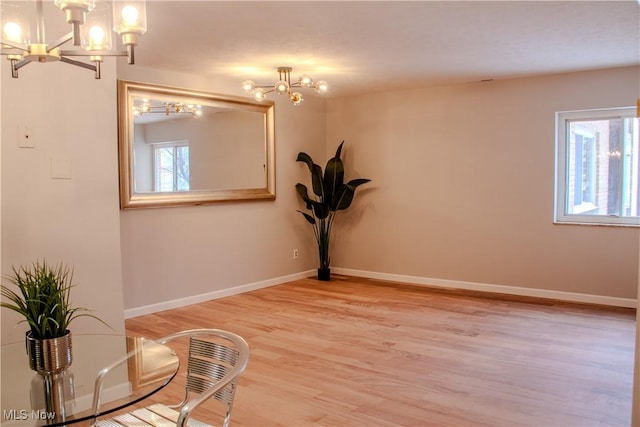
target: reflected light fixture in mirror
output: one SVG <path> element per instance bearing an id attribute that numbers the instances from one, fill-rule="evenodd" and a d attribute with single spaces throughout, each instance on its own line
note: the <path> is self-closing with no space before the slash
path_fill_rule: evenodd
<path id="1" fill-rule="evenodd" d="M 164 114 L 166 117 L 172 114 L 183 115 L 190 115 L 195 118 L 200 118 L 203 114 L 203 107 L 199 104 L 185 104 L 181 102 L 176 102 L 156 100 L 151 100 L 144 98 L 146 99 L 138 99 L 134 100 L 133 113 L 136 118 L 146 114 Z"/>
<path id="2" fill-rule="evenodd" d="M 275 200 L 275 174 L 274 105 L 272 101 L 258 102 L 248 98 L 223 95 L 194 90 L 120 80 L 118 84 L 118 114 L 121 209 L 194 205 L 243 200 Z"/>
<path id="3" fill-rule="evenodd" d="M 314 82 L 310 76 L 304 75 L 300 76 L 297 82 L 291 83 L 291 72 L 294 70 L 290 67 L 278 67 L 279 79 L 274 85 L 258 85 L 254 82 L 250 80 L 246 80 L 242 85 L 243 91 L 248 94 L 252 94 L 257 101 L 264 101 L 268 93 L 274 92 L 280 95 L 287 95 L 294 105 L 299 105 L 303 100 L 303 96 L 301 92 L 292 90 L 298 88 L 312 88 L 318 93 L 323 94 L 328 91 L 328 86 L 327 82 L 323 81 Z"/>
<path id="4" fill-rule="evenodd" d="M 54 0 L 53 4 L 63 11 L 67 22 L 72 25 L 71 31 L 54 41 L 46 42 L 43 4 L 43 0 L 37 0 L 33 11 L 34 2 L 22 1 L 0 1 L 0 7 L 2 39 L 0 44 L 2 48 L 1 54 L 10 60 L 12 78 L 18 78 L 18 70 L 32 62 L 48 62 L 59 61 L 94 71 L 96 80 L 101 78 L 100 65 L 105 56 L 127 56 L 129 64 L 134 64 L 134 49 L 139 39 L 147 30 L 146 13 L 146 4 L 144 0 L 115 0 L 111 2 L 90 0 Z M 122 51 L 112 50 L 111 30 L 121 36 L 122 42 L 126 49 Z M 62 47 L 73 40 L 73 50 Z M 75 57 L 82 57 L 92 63 L 77 61 Z M 35 28 L 31 28 L 30 24 L 35 13 Z M 35 31 L 35 38 L 30 32 Z"/>

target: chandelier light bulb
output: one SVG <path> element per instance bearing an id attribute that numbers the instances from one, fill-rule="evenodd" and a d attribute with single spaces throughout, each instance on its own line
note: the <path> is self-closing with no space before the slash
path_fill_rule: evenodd
<path id="1" fill-rule="evenodd" d="M 255 82 L 254 82 L 250 80 L 247 80 L 242 83 L 242 88 L 245 93 L 251 93 L 255 88 Z"/>
<path id="2" fill-rule="evenodd" d="M 6 22 L 3 27 L 3 37 L 10 41 L 18 42 L 22 42 L 22 29 L 18 23 L 14 22 Z"/>
<path id="3" fill-rule="evenodd" d="M 114 30 L 121 36 L 123 44 L 134 47 L 137 43 L 137 37 L 142 35 L 147 31 L 146 12 L 146 6 L 144 1 L 136 1 L 132 0 L 122 1 L 117 1 L 113 0 L 113 8 Z"/>
<path id="4" fill-rule="evenodd" d="M 302 94 L 299 92 L 294 92 L 290 95 L 290 99 L 293 104 L 297 106 L 298 105 L 303 101 Z"/>
<path id="5" fill-rule="evenodd" d="M 121 13 L 123 24 L 131 26 L 134 26 L 138 24 L 139 15 L 139 11 L 136 7 L 131 5 L 126 5 L 128 6 L 123 7 Z"/>
<path id="6" fill-rule="evenodd" d="M 264 89 L 260 88 L 256 88 L 254 92 L 254 98 L 258 101 L 263 101 L 267 98 L 266 97 Z"/>
<path id="7" fill-rule="evenodd" d="M 103 49 L 104 45 L 105 37 L 105 33 L 104 29 L 98 26 L 92 26 L 89 31 L 90 41 L 90 48 L 97 50 Z"/>
<path id="8" fill-rule="evenodd" d="M 277 82 L 276 83 L 274 87 L 276 93 L 281 95 L 287 93 L 289 89 L 289 85 L 286 81 L 282 80 L 281 80 Z"/>
<path id="9" fill-rule="evenodd" d="M 315 86 L 315 88 L 316 92 L 321 93 L 326 93 L 328 90 L 328 86 L 327 82 L 323 81 L 318 81 Z"/>
<path id="10" fill-rule="evenodd" d="M 85 23 L 81 29 L 81 43 L 84 50 L 91 51 L 102 50 L 107 51 L 112 49 L 111 13 L 111 9 L 109 5 L 105 3 L 99 2 L 89 14 L 87 14 Z M 102 60 L 101 56 L 91 56 L 92 60 Z"/>
<path id="11" fill-rule="evenodd" d="M 313 84 L 313 80 L 310 76 L 306 75 L 302 75 L 299 79 L 299 83 L 300 83 L 302 87 L 311 87 Z"/>

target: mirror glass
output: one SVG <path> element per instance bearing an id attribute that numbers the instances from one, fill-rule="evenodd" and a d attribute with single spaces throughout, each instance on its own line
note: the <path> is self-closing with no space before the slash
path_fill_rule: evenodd
<path id="1" fill-rule="evenodd" d="M 118 88 L 120 187 L 122 209 L 131 208 L 192 205 L 238 200 L 275 200 L 274 159 L 274 104 L 270 101 L 257 102 L 250 99 L 150 84 L 119 80 Z"/>

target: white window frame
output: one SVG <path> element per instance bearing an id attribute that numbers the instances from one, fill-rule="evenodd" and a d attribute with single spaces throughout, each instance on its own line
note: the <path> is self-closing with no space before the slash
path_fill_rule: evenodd
<path id="1" fill-rule="evenodd" d="M 637 107 L 621 107 L 615 108 L 574 111 L 564 111 L 556 113 L 556 142 L 555 191 L 554 222 L 560 224 L 612 225 L 617 226 L 640 226 L 640 217 L 621 216 L 615 215 L 592 215 L 576 213 L 572 214 L 567 214 L 568 197 L 567 192 L 568 171 L 567 123 L 573 120 L 605 120 L 621 118 L 637 117 Z"/>

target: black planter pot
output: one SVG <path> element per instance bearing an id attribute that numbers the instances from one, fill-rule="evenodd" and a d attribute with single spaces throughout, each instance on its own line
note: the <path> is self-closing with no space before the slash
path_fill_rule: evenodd
<path id="1" fill-rule="evenodd" d="M 318 280 L 323 281 L 329 281 L 330 279 L 330 268 L 326 267 L 328 268 L 321 268 L 317 269 L 318 279 Z"/>

